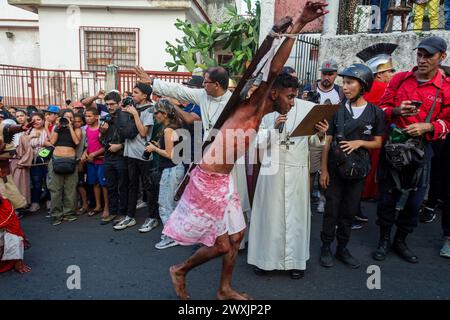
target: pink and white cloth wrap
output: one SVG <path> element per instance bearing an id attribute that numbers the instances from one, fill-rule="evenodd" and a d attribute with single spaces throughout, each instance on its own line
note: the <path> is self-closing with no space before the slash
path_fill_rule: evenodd
<path id="1" fill-rule="evenodd" d="M 163 233 L 172 239 L 183 245 L 189 245 L 201 243 L 209 247 L 213 246 L 218 236 L 227 233 L 231 235 L 239 232 L 245 229 L 246 225 L 242 210 L 239 196 L 236 190 L 230 190 L 230 175 L 205 171 L 196 166 L 190 174 L 190 180 L 177 206 L 164 227 Z"/>

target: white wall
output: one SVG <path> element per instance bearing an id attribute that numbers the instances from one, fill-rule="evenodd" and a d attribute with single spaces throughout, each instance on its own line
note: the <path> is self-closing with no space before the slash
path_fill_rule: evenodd
<path id="1" fill-rule="evenodd" d="M 12 27 L 0 27 L 0 64 L 16 65 L 20 66 L 37 67 L 41 66 L 40 65 L 39 34 L 38 29 L 16 28 Z M 12 32 L 15 36 L 11 39 L 6 37 L 6 31 Z"/>
<path id="2" fill-rule="evenodd" d="M 186 16 L 185 12 L 176 10 L 170 11 L 148 10 L 126 10 L 112 9 L 108 11 L 104 9 L 81 9 L 79 22 L 81 26 L 115 27 L 140 28 L 140 63 L 146 70 L 165 71 L 165 62 L 172 61 L 170 55 L 165 52 L 165 41 L 175 42 L 175 38 L 180 37 L 182 33 L 173 26 L 177 18 L 184 20 Z M 71 24 L 72 20 L 64 8 L 39 8 L 40 41 L 41 45 L 41 68 L 80 69 L 79 27 Z"/>
<path id="3" fill-rule="evenodd" d="M 7 0 L 0 0 L 0 19 L 30 19 L 37 20 L 38 16 L 35 14 L 31 12 L 12 6 L 8 4 Z"/>

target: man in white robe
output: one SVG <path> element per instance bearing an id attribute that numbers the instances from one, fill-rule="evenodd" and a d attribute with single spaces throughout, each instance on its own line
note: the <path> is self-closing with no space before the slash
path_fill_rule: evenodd
<path id="1" fill-rule="evenodd" d="M 324 145 L 327 123 L 321 123 L 321 128 L 318 134 L 308 137 L 293 137 L 289 136 L 315 104 L 296 98 L 296 104 L 287 115 L 287 119 L 281 133 L 275 124 L 281 114 L 275 113 L 269 114 L 264 117 L 258 137 L 259 144 L 270 139 L 269 151 L 262 159 L 260 175 L 258 179 L 253 204 L 248 246 L 248 263 L 256 266 L 255 271 L 284 270 L 290 270 L 291 278 L 298 279 L 303 277 L 309 255 L 311 210 L 310 205 L 309 166 L 309 146 L 315 146 Z M 274 175 L 269 169 L 268 174 L 264 174 L 264 168 L 277 166 L 278 170 Z"/>

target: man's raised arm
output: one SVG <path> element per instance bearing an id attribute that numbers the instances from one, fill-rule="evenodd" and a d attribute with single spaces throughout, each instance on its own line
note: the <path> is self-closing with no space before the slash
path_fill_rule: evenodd
<path id="1" fill-rule="evenodd" d="M 196 104 L 196 105 L 200 105 L 200 96 L 206 93 L 201 89 L 195 89 L 189 88 L 177 83 L 166 82 L 161 80 L 150 77 L 143 69 L 143 68 L 138 66 L 134 68 L 139 82 L 145 83 L 152 86 L 153 92 L 162 96 L 173 98 L 178 100 Z"/>
<path id="2" fill-rule="evenodd" d="M 267 83 L 270 87 L 272 85 L 277 76 L 281 71 L 289 57 L 297 37 L 296 37 L 304 27 L 308 23 L 313 21 L 328 13 L 330 11 L 325 10 L 325 7 L 329 5 L 324 1 L 307 1 L 307 2 L 301 13 L 294 21 L 292 26 L 288 33 L 294 36 L 285 38 L 282 44 L 276 53 L 272 60 L 270 71 L 267 81 Z"/>

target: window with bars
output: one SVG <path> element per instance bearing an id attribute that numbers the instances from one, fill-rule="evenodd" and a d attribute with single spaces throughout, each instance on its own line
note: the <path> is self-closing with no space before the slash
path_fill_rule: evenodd
<path id="1" fill-rule="evenodd" d="M 116 65 L 122 69 L 130 69 L 139 64 L 139 29 L 133 28 L 119 28 L 97 27 L 80 27 L 80 46 L 81 68 L 90 71 L 105 71 L 106 66 L 112 64 Z"/>

